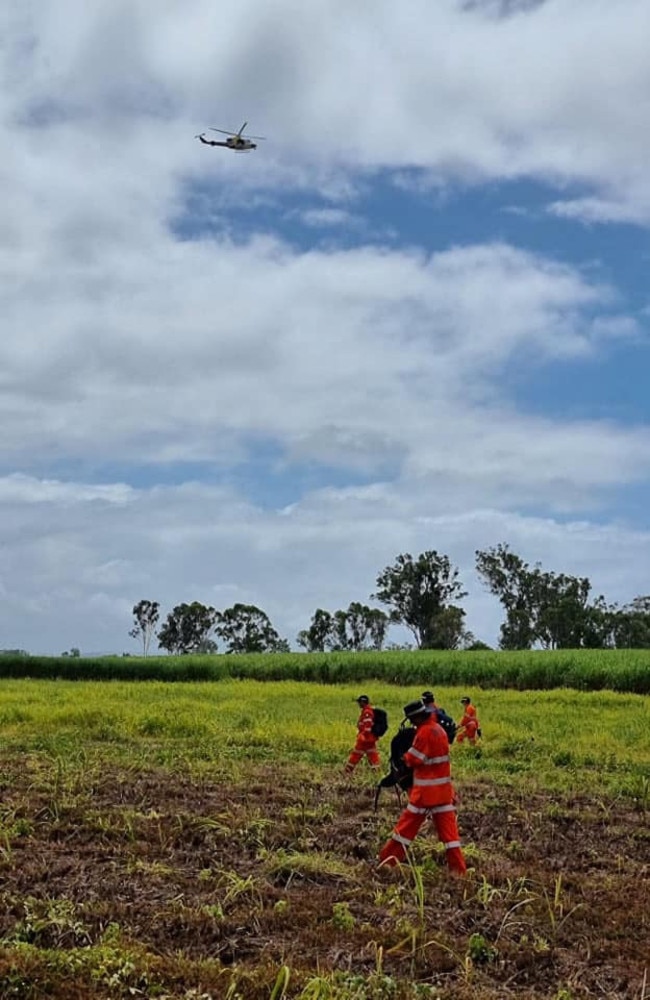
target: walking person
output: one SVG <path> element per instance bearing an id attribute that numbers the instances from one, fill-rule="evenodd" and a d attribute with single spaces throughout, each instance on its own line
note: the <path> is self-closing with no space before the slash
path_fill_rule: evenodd
<path id="1" fill-rule="evenodd" d="M 466 864 L 461 847 L 456 816 L 455 795 L 451 779 L 449 751 L 449 744 L 446 733 L 435 717 L 421 699 L 405 706 L 404 715 L 417 729 L 411 748 L 403 755 L 403 762 L 413 769 L 413 783 L 409 793 L 409 802 L 401 814 L 391 835 L 381 850 L 379 856 L 380 865 L 393 866 L 405 859 L 406 852 L 426 819 L 430 819 L 434 823 L 438 837 L 445 847 L 446 862 L 450 870 L 459 875 L 466 873 Z"/>
<path id="2" fill-rule="evenodd" d="M 422 692 L 421 697 L 422 701 L 429 712 L 436 710 L 438 707 L 435 701 L 435 696 L 433 692 L 429 690 Z"/>
<path id="3" fill-rule="evenodd" d="M 457 727 L 452 717 L 448 715 L 444 709 L 436 703 L 434 694 L 429 690 L 422 693 L 421 698 L 428 712 L 434 714 L 438 722 L 444 730 L 447 736 L 450 745 L 454 741 L 457 731 Z"/>
<path id="4" fill-rule="evenodd" d="M 481 735 L 480 725 L 478 720 L 475 706 L 471 704 L 471 699 L 466 696 L 461 699 L 464 713 L 460 721 L 457 733 L 457 741 L 461 744 L 466 738 L 471 745 L 475 746 Z"/>
<path id="5" fill-rule="evenodd" d="M 367 695 L 360 695 L 356 700 L 360 710 L 360 714 L 357 723 L 357 736 L 356 741 L 345 766 L 345 773 L 351 774 L 364 756 L 373 770 L 378 770 L 380 766 L 380 758 L 377 749 L 377 738 L 373 732 L 374 716 L 374 710 Z"/>

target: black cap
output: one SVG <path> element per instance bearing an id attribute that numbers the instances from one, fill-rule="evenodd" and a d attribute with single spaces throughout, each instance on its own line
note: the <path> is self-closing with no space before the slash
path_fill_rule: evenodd
<path id="1" fill-rule="evenodd" d="M 470 703 L 471 701 L 471 699 L 469 697 L 465 696 L 466 697 L 461 698 L 460 702 L 463 704 L 466 703 Z"/>
<path id="2" fill-rule="evenodd" d="M 370 700 L 368 696 L 366 695 L 361 695 L 355 700 L 359 703 L 368 704 Z"/>
<path id="3" fill-rule="evenodd" d="M 428 714 L 426 706 L 422 700 L 418 699 L 404 706 L 404 715 L 408 720 L 419 714 Z"/>
<path id="4" fill-rule="evenodd" d="M 435 697 L 432 691 L 426 691 L 422 693 L 421 698 L 425 705 L 431 704 L 435 701 Z"/>

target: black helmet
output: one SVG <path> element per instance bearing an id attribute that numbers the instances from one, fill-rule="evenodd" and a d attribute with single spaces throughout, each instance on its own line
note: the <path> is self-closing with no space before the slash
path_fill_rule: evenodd
<path id="1" fill-rule="evenodd" d="M 469 697 L 465 696 L 464 697 L 460 699 L 461 704 L 467 704 L 471 703 L 471 699 Z"/>
<path id="2" fill-rule="evenodd" d="M 429 705 L 435 703 L 435 698 L 434 693 L 428 690 L 423 692 L 421 696 L 422 701 L 425 705 Z"/>
<path id="3" fill-rule="evenodd" d="M 423 714 L 428 714 L 426 706 L 422 700 L 418 699 L 407 704 L 403 709 L 405 718 L 409 720 L 418 715 Z"/>
<path id="4" fill-rule="evenodd" d="M 366 705 L 369 704 L 370 700 L 368 696 L 364 694 L 365 695 L 361 695 L 356 699 L 357 703 Z"/>

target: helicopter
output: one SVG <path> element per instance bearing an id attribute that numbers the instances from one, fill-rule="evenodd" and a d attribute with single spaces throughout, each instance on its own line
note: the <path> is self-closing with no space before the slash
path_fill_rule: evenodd
<path id="1" fill-rule="evenodd" d="M 238 152 L 247 152 L 257 148 L 257 143 L 250 140 L 263 140 L 265 137 L 257 136 L 244 136 L 243 133 L 248 123 L 244 122 L 238 132 L 234 132 L 212 127 L 209 129 L 225 135 L 229 137 L 224 141 L 210 140 L 205 138 L 205 132 L 195 136 L 203 143 L 212 146 L 222 146 Z"/>

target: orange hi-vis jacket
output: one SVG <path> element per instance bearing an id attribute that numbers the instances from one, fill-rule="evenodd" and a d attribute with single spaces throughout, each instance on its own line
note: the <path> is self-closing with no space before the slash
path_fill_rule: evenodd
<path id="1" fill-rule="evenodd" d="M 409 802 L 414 806 L 430 808 L 436 806 L 450 806 L 453 810 L 454 791 L 451 780 L 449 745 L 446 734 L 432 713 L 429 719 L 418 727 L 412 745 L 403 758 L 405 763 L 413 769 L 413 785 L 409 792 Z"/>
<path id="2" fill-rule="evenodd" d="M 374 711 L 371 705 L 367 704 L 361 709 L 357 725 L 357 735 L 355 745 L 351 751 L 345 769 L 346 773 L 350 774 L 365 755 L 370 766 L 377 769 L 380 765 L 380 758 L 376 746 L 377 738 L 372 731 L 374 720 Z"/>
<path id="3" fill-rule="evenodd" d="M 373 743 L 377 740 L 372 731 L 374 720 L 374 710 L 369 703 L 362 708 L 357 724 L 357 728 L 360 741 L 364 742 Z"/>
<path id="4" fill-rule="evenodd" d="M 459 728 L 467 727 L 469 732 L 473 733 L 478 726 L 478 720 L 475 706 L 470 704 L 465 706 L 463 716 L 459 724 Z"/>

